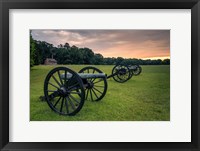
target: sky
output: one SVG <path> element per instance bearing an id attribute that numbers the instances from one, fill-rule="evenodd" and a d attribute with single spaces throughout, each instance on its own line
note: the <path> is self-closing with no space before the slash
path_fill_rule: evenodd
<path id="1" fill-rule="evenodd" d="M 75 45 L 82 48 L 85 47 L 92 49 L 94 53 L 99 53 L 106 57 L 120 57 L 127 58 L 150 59 L 161 59 L 170 58 L 170 30 L 31 30 L 32 32 L 33 39 L 47 42 L 53 44 L 56 48 L 60 44 L 65 44 L 66 42 L 70 44 L 70 46 Z"/>

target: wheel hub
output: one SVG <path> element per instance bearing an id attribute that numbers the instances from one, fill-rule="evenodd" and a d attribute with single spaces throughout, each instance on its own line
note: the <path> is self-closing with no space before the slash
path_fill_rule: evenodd
<path id="1" fill-rule="evenodd" d="M 89 89 L 93 88 L 94 84 L 92 82 L 88 82 L 88 84 L 87 88 L 89 88 Z"/>
<path id="2" fill-rule="evenodd" d="M 65 97 L 69 95 L 69 93 L 66 89 L 65 87 L 61 87 L 60 90 L 60 94 L 64 97 Z"/>
<path id="3" fill-rule="evenodd" d="M 122 75 L 126 74 L 126 69 L 121 69 L 119 72 L 120 75 Z"/>

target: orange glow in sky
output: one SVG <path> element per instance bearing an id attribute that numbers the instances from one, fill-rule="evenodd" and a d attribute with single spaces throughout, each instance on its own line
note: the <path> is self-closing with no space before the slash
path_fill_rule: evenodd
<path id="1" fill-rule="evenodd" d="M 54 45 L 54 46 L 58 46 L 60 44 L 69 43 L 70 46 L 75 45 L 78 47 L 87 47 L 93 50 L 94 53 L 99 53 L 106 57 L 117 57 L 130 58 L 153 59 L 163 59 L 170 58 L 170 30 L 32 30 L 32 35 L 35 40 L 45 41 Z"/>

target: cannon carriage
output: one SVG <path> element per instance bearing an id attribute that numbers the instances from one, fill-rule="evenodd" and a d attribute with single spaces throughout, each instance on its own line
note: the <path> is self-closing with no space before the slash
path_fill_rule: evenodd
<path id="1" fill-rule="evenodd" d="M 140 65 L 128 65 L 128 67 L 131 73 L 131 78 L 134 74 L 134 76 L 138 76 L 142 71 L 142 69 Z"/>
<path id="2" fill-rule="evenodd" d="M 108 84 L 106 79 L 112 78 L 119 83 L 123 83 L 129 80 L 133 75 L 132 71 L 133 69 L 127 66 L 123 65 L 118 65 L 113 68 L 111 75 L 107 75 L 97 68 L 90 66 L 86 67 L 82 69 L 77 73 L 74 71 L 66 67 L 57 67 L 51 70 L 46 77 L 44 84 L 44 96 L 50 108 L 57 113 L 63 115 L 74 115 L 80 111 L 84 104 L 85 100 L 100 101 L 105 95 L 107 91 Z"/>
<path id="3" fill-rule="evenodd" d="M 129 66 L 119 64 L 119 65 L 114 66 L 113 70 L 112 71 L 112 75 L 118 73 L 117 76 L 113 76 L 113 79 L 117 82 L 118 82 L 122 83 L 127 81 L 134 76 L 138 76 L 142 71 L 142 70 L 141 66 L 137 65 L 127 65 Z M 124 74 L 120 75 L 120 72 L 124 73 L 122 72 L 130 73 L 128 74 Z"/>

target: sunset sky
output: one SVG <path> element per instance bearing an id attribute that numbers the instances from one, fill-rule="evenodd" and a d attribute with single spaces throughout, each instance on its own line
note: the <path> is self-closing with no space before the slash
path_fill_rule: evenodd
<path id="1" fill-rule="evenodd" d="M 45 41 L 52 44 L 56 47 L 60 44 L 69 43 L 70 46 L 75 45 L 78 47 L 87 47 L 91 49 L 96 53 L 100 53 L 105 57 L 116 57 L 131 58 L 152 59 L 156 59 L 160 58 L 161 59 L 170 58 L 170 30 L 32 30 L 32 35 L 35 40 Z"/>

